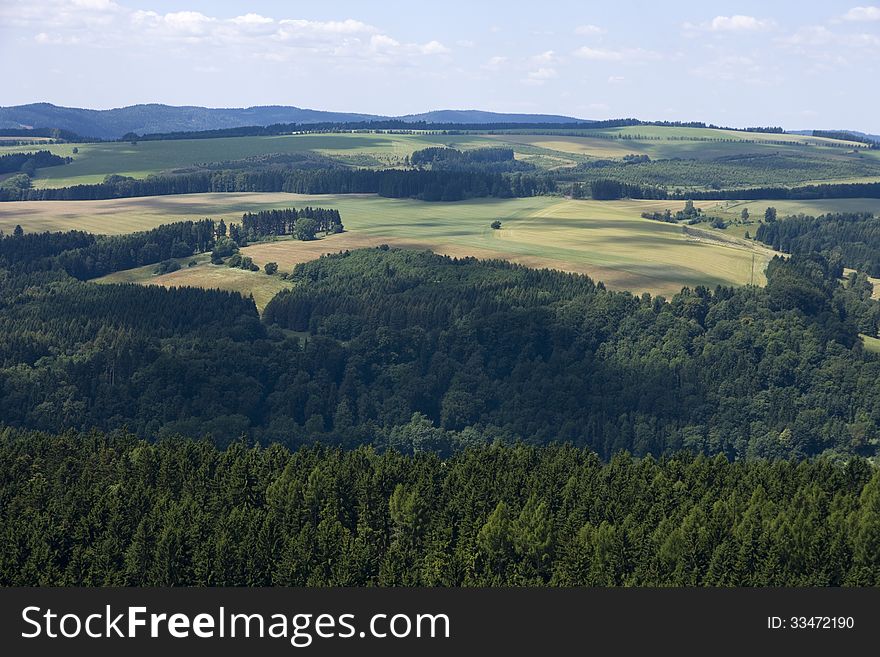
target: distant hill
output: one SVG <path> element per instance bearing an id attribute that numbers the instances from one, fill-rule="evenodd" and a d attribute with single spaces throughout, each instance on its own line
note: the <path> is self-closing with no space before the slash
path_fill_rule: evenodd
<path id="1" fill-rule="evenodd" d="M 144 104 L 106 110 L 61 107 L 48 103 L 36 103 L 21 106 L 0 107 L 0 129 L 21 128 L 60 128 L 86 137 L 117 139 L 128 133 L 145 134 L 224 129 L 246 126 L 264 126 L 282 123 L 352 122 L 397 118 L 409 122 L 425 121 L 435 123 L 486 123 L 495 122 L 518 123 L 565 123 L 579 120 L 569 117 L 535 114 L 508 114 L 470 110 L 444 110 L 399 117 L 390 117 L 368 114 L 321 111 L 288 106 L 262 106 L 243 108 L 209 108 L 193 106 L 171 106 L 159 104 Z"/>
<path id="2" fill-rule="evenodd" d="M 242 108 L 209 108 L 190 106 L 172 106 L 157 104 L 145 104 L 107 110 L 97 110 L 61 107 L 46 102 L 26 105 L 0 108 L 0 128 L 32 127 L 37 128 L 59 128 L 71 131 L 83 136 L 105 139 L 116 139 L 129 132 L 143 133 L 207 130 L 256 125 L 269 125 L 277 123 L 305 123 L 370 120 L 374 116 L 367 114 L 328 112 L 281 106 L 269 106 Z"/>

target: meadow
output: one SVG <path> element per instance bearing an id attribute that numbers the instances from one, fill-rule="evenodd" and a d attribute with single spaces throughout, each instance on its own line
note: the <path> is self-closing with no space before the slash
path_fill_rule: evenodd
<path id="1" fill-rule="evenodd" d="M 246 193 L 168 196 L 101 201 L 7 203 L 0 207 L 0 229 L 8 232 L 18 223 L 28 231 L 80 229 L 96 233 L 117 234 L 146 229 L 163 223 L 207 217 L 237 222 L 245 211 L 308 205 L 336 208 L 341 212 L 347 232 L 311 242 L 283 240 L 253 244 L 242 249 L 260 265 L 274 260 L 286 271 L 296 264 L 330 252 L 382 244 L 430 249 L 448 255 L 506 259 L 533 267 L 546 267 L 587 274 L 612 288 L 671 295 L 685 285 L 763 283 L 763 267 L 773 251 L 745 240 L 720 241 L 705 230 L 703 238 L 687 235 L 680 226 L 642 219 L 641 212 L 681 208 L 681 202 L 647 201 L 576 201 L 552 197 L 509 199 L 483 199 L 449 203 L 430 203 L 365 195 L 309 195 Z M 242 285 L 256 276 L 263 283 L 267 276 L 202 265 L 170 274 L 156 282 L 193 282 L 212 270 L 209 277 L 195 284 L 215 286 L 218 277 L 237 276 L 232 285 Z M 490 229 L 490 223 L 496 219 L 502 222 L 501 230 Z M 153 279 L 151 270 L 133 276 Z M 715 202 L 697 203 L 707 208 Z"/>
<path id="2" fill-rule="evenodd" d="M 252 296 L 257 309 L 261 312 L 272 298 L 283 289 L 288 288 L 291 284 L 278 276 L 270 276 L 261 271 L 254 272 L 220 266 L 212 266 L 208 254 L 202 254 L 193 258 L 178 259 L 181 269 L 166 274 L 156 275 L 155 271 L 158 266 L 154 264 L 118 272 L 96 279 L 96 283 L 131 283 L 160 285 L 166 287 L 198 287 L 206 289 L 219 289 L 237 292 L 243 296 Z M 188 262 L 194 259 L 197 264 L 189 268 Z"/>

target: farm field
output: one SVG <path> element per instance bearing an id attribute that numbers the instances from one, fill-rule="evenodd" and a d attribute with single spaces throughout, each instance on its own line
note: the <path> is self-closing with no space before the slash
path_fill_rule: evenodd
<path id="1" fill-rule="evenodd" d="M 40 169 L 32 182 L 35 187 L 58 187 L 101 182 L 107 174 L 116 174 L 138 178 L 200 165 L 274 154 L 314 153 L 331 158 L 344 165 L 375 167 L 399 166 L 404 158 L 417 150 L 434 146 L 450 146 L 461 149 L 495 146 L 513 147 L 517 158 L 532 162 L 541 169 L 554 170 L 594 159 L 619 159 L 628 154 L 644 154 L 656 159 L 682 158 L 709 161 L 720 157 L 758 154 L 821 158 L 832 164 L 847 165 L 824 176 L 806 176 L 802 182 L 877 180 L 866 170 L 866 177 L 859 177 L 859 162 L 878 164 L 880 153 L 857 147 L 855 143 L 796 135 L 748 133 L 732 131 L 645 126 L 632 127 L 579 132 L 573 135 L 564 132 L 535 135 L 514 132 L 494 135 L 474 133 L 451 135 L 426 133 L 404 134 L 365 133 L 304 134 L 251 137 L 233 137 L 208 139 L 40 145 L 42 149 L 74 159 L 70 164 Z M 33 151 L 37 146 L 13 145 L 5 146 L 0 141 L 0 154 Z M 846 177 L 831 175 L 837 171 L 847 171 Z"/>
<path id="2" fill-rule="evenodd" d="M 219 162 L 269 154 L 314 152 L 346 161 L 353 157 L 375 159 L 374 165 L 388 166 L 388 157 L 392 161 L 409 155 L 417 150 L 433 146 L 452 145 L 459 149 L 498 145 L 494 141 L 475 135 L 335 133 L 183 140 L 89 143 L 83 144 L 53 144 L 41 148 L 62 156 L 74 157 L 74 161 L 66 165 L 40 169 L 33 182 L 35 187 L 58 187 L 101 182 L 106 175 L 115 174 L 140 178 L 165 171 L 190 167 L 202 163 Z M 0 144 L 0 153 L 32 151 L 35 147 L 17 146 L 5 148 Z M 72 153 L 75 146 L 79 153 Z"/>
<path id="3" fill-rule="evenodd" d="M 426 248 L 448 255 L 502 258 L 523 264 L 587 274 L 613 288 L 670 295 L 685 285 L 763 283 L 763 265 L 773 252 L 749 242 L 722 243 L 706 230 L 703 238 L 685 235 L 681 226 L 641 219 L 640 212 L 682 207 L 680 202 L 650 201 L 575 201 L 551 197 L 515 199 L 484 199 L 440 204 L 363 195 L 332 195 L 314 196 L 252 193 L 187 195 L 101 201 L 5 203 L 0 209 L 0 229 L 10 231 L 18 222 L 28 231 L 79 229 L 97 233 L 126 233 L 176 221 L 209 217 L 237 222 L 244 211 L 308 205 L 337 208 L 342 215 L 347 232 L 313 242 L 283 240 L 254 244 L 242 250 L 259 264 L 275 260 L 283 270 L 324 253 L 382 244 Z M 166 275 L 174 282 L 200 275 L 199 267 Z M 492 230 L 489 225 L 495 218 L 502 221 L 502 230 Z"/>
<path id="4" fill-rule="evenodd" d="M 580 131 L 576 134 L 566 133 L 533 135 L 515 132 L 488 136 L 512 144 L 525 144 L 571 154 L 597 157 L 618 158 L 628 154 L 645 154 L 654 159 L 678 158 L 708 160 L 728 156 L 761 153 L 775 153 L 791 155 L 807 154 L 831 159 L 852 157 L 850 151 L 856 149 L 864 157 L 876 158 L 877 154 L 856 143 L 801 135 L 753 133 L 726 130 L 656 126 L 633 126 L 627 127 Z"/>

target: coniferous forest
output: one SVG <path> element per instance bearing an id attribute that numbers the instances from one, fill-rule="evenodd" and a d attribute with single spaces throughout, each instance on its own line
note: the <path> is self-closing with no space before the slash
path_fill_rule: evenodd
<path id="1" fill-rule="evenodd" d="M 770 262 L 767 287 L 685 288 L 670 299 L 612 291 L 584 276 L 383 246 L 322 257 L 285 273 L 290 284 L 259 315 L 252 299 L 231 292 L 88 282 L 103 273 L 213 249 L 222 264 L 226 225 L 203 219 L 110 238 L 81 232 L 32 234 L 19 231 L 0 240 L 0 449 L 0 581 L 5 584 L 613 585 L 876 585 L 880 545 L 880 486 L 874 462 L 880 447 L 880 357 L 866 350 L 859 335 L 878 336 L 880 313 L 863 274 L 844 277 L 842 252 L 804 253 Z M 309 208 L 248 215 L 239 233 L 272 235 L 304 220 L 334 231 L 339 213 Z"/>
<path id="2" fill-rule="evenodd" d="M 619 454 L 604 464 L 594 453 L 567 446 L 488 446 L 469 449 L 445 459 L 429 452 L 408 455 L 366 447 L 349 450 L 315 447 L 291 452 L 278 445 L 261 448 L 238 442 L 221 451 L 209 442 L 179 439 L 150 444 L 125 434 L 69 433 L 56 437 L 7 429 L 0 433 L 0 470 L 4 477 L 0 510 L 0 579 L 4 584 L 120 586 L 124 585 L 489 586 L 509 585 L 594 586 L 868 586 L 880 584 L 880 474 L 864 461 L 729 461 L 725 457 L 681 454 L 660 460 Z"/>

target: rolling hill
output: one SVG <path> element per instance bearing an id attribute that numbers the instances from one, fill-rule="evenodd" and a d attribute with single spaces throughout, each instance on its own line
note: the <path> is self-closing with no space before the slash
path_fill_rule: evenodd
<path id="1" fill-rule="evenodd" d="M 284 123 L 352 122 L 396 118 L 370 114 L 322 111 L 289 106 L 260 106 L 244 108 L 211 108 L 192 106 L 173 106 L 158 104 L 143 104 L 105 110 L 62 107 L 47 103 L 36 103 L 25 105 L 0 107 L 0 129 L 19 128 L 58 128 L 71 131 L 82 136 L 103 139 L 117 139 L 128 133 L 140 134 L 222 129 L 246 126 L 261 126 Z M 506 114 L 473 110 L 443 110 L 398 117 L 406 121 L 486 123 L 502 121 L 512 123 L 531 123 L 535 122 L 558 123 L 579 121 L 575 118 L 553 115 L 529 114 Z"/>

